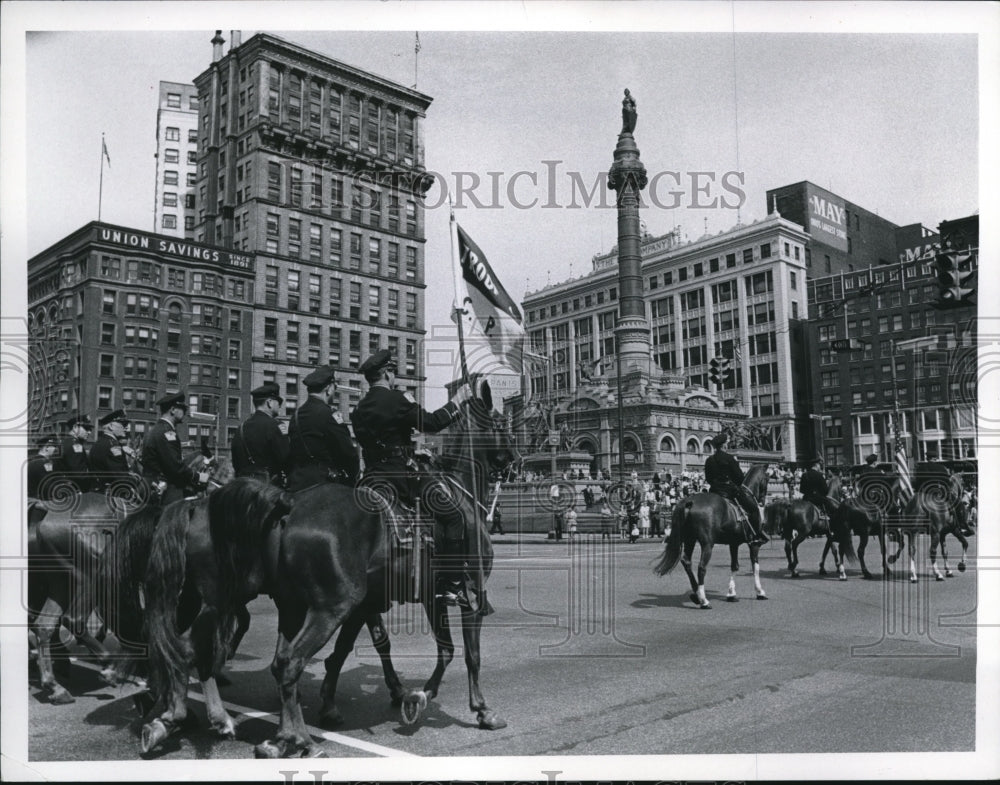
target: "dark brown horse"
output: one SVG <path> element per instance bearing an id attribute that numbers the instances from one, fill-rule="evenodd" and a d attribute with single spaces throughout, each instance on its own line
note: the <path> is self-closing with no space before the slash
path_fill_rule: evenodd
<path id="1" fill-rule="evenodd" d="M 963 552 L 958 568 L 960 572 L 965 572 L 968 541 L 962 531 L 968 522 L 969 510 L 963 499 L 963 486 L 960 476 L 956 475 L 929 478 L 919 482 L 913 494 L 903 506 L 902 511 L 890 515 L 887 525 L 887 533 L 898 545 L 896 552 L 888 558 L 888 564 L 894 564 L 902 553 L 904 536 L 907 540 L 911 583 L 918 583 L 915 559 L 916 538 L 920 533 L 929 534 L 931 567 L 937 582 L 954 575 L 948 566 L 945 539 L 948 534 L 953 534 L 962 546 Z M 940 544 L 945 570 L 943 575 L 937 566 L 936 553 Z M 902 487 L 898 478 L 893 485 L 894 498 L 900 499 Z"/>
<path id="2" fill-rule="evenodd" d="M 124 555 L 141 560 L 145 556 L 161 508 L 145 483 L 135 477 L 114 482 L 102 492 L 78 493 L 76 486 L 64 482 L 57 476 L 45 490 L 46 501 L 31 506 L 28 516 L 29 589 L 29 622 L 36 635 L 41 686 L 49 692 L 52 703 L 72 703 L 74 697 L 54 678 L 53 655 L 68 662 L 68 653 L 59 641 L 58 629 L 64 625 L 102 664 L 101 678 L 109 684 L 116 681 L 112 658 L 103 641 L 103 630 L 112 629 L 123 644 L 139 644 L 139 626 L 132 623 L 135 615 L 124 610 L 129 606 L 118 579 L 118 560 Z M 212 480 L 230 471 L 227 461 L 215 461 Z M 187 465 L 199 468 L 206 458 L 201 451 L 188 457 Z M 93 620 L 100 622 L 102 632 L 95 634 L 88 628 Z"/>
<path id="3" fill-rule="evenodd" d="M 843 505 L 830 517 L 822 516 L 817 506 L 803 498 L 791 499 L 777 499 L 765 508 L 765 530 L 770 534 L 780 534 L 785 542 L 784 549 L 791 578 L 800 578 L 797 568 L 799 562 L 797 553 L 798 545 L 811 536 L 825 536 L 827 544 L 833 554 L 840 581 L 847 581 L 844 560 L 852 562 L 856 560 L 850 529 L 844 519 Z"/>
<path id="4" fill-rule="evenodd" d="M 749 534 L 730 508 L 731 503 L 718 494 L 705 492 L 691 495 L 679 502 L 673 511 L 671 532 L 667 539 L 663 556 L 654 568 L 655 575 L 664 575 L 674 568 L 679 559 L 687 574 L 692 588 L 690 599 L 702 609 L 712 608 L 705 594 L 704 582 L 707 566 L 711 557 L 713 546 L 717 543 L 729 545 L 731 560 L 731 573 L 727 597 L 730 602 L 738 601 L 735 588 L 735 576 L 739 569 L 738 550 L 741 544 L 748 543 L 757 599 L 762 600 L 768 599 L 760 583 L 758 555 L 760 544 L 749 543 Z M 744 486 L 749 489 L 759 504 L 763 501 L 767 486 L 767 465 L 759 464 L 751 467 L 744 480 Z M 700 544 L 700 558 L 697 581 L 691 567 L 694 544 Z"/>
<path id="5" fill-rule="evenodd" d="M 829 496 L 840 504 L 842 520 L 852 533 L 859 538 L 857 554 L 864 579 L 874 579 L 865 564 L 864 557 L 869 538 L 874 537 L 879 543 L 883 575 L 891 574 L 886 559 L 885 538 L 883 528 L 883 520 L 888 508 L 889 485 L 884 481 L 884 475 L 862 475 L 857 482 L 858 492 L 854 498 L 849 498 L 844 495 L 839 476 L 835 476 L 829 483 Z M 825 558 L 833 547 L 828 539 L 824 546 L 819 567 L 819 574 L 825 575 Z"/>
<path id="6" fill-rule="evenodd" d="M 350 489 L 320 485 L 309 497 L 297 496 L 282 535 L 275 599 L 279 610 L 279 639 L 271 670 L 278 684 L 282 707 L 277 737 L 256 746 L 255 756 L 269 758 L 319 754 L 305 725 L 299 701 L 297 683 L 306 664 L 366 601 L 378 605 L 394 597 L 386 596 L 386 574 L 396 568 L 387 564 L 387 535 L 380 515 L 386 503 L 362 484 L 355 496 Z M 472 602 L 461 611 L 465 656 L 469 676 L 470 706 L 482 728 L 501 728 L 507 723 L 487 706 L 479 688 L 481 614 L 489 610 L 485 586 L 492 567 L 492 549 L 483 518 L 467 491 L 487 484 L 488 476 L 482 465 L 509 447 L 505 442 L 506 432 L 494 429 L 488 383 L 479 385 L 479 399 L 466 407 L 462 421 L 470 430 L 473 455 L 466 445 L 463 460 L 454 465 L 466 484 L 464 490 L 452 481 L 437 482 L 421 502 L 423 512 L 433 511 L 440 493 L 462 508 L 466 519 L 467 568 L 472 575 L 467 591 Z M 454 654 L 446 604 L 429 589 L 420 596 L 437 639 L 438 659 L 434 672 L 421 691 L 408 691 L 403 700 L 404 721 L 414 721 L 428 701 L 436 696 L 443 675 Z M 337 668 L 330 668 L 323 683 L 321 716 L 333 718 Z M 458 443 L 458 433 L 449 442 Z"/>
<path id="7" fill-rule="evenodd" d="M 479 688 L 481 617 L 490 611 L 484 587 L 492 564 L 492 546 L 482 522 L 487 510 L 480 500 L 488 499 L 487 481 L 492 472 L 507 470 L 518 458 L 509 422 L 492 410 L 492 398 L 488 383 L 477 384 L 477 398 L 472 401 L 468 416 L 450 431 L 442 452 L 440 482 L 441 491 L 460 502 L 467 521 L 476 523 L 467 527 L 467 543 L 471 552 L 466 560 L 472 568 L 467 593 L 476 598 L 478 608 L 461 608 L 461 617 L 466 664 L 469 678 L 470 708 L 476 713 L 480 727 L 488 729 L 505 727 L 505 721 L 488 708 Z M 438 645 L 438 661 L 434 672 L 422 690 L 405 692 L 402 703 L 402 717 L 405 724 L 414 724 L 430 699 L 435 697 L 446 668 L 453 658 L 454 650 L 447 608 L 433 596 L 436 564 L 431 547 L 424 547 L 417 552 L 391 553 L 384 563 L 385 573 L 369 583 L 370 591 L 363 606 L 369 614 L 387 609 L 390 602 L 405 603 L 419 597 L 435 632 Z M 344 623 L 334 651 L 326 661 L 327 676 L 323 686 L 324 705 L 320 715 L 328 722 L 335 722 L 340 718 L 334 706 L 337 678 L 360 628 L 356 618 Z M 427 509 L 433 509 L 433 497 L 421 501 Z M 420 583 L 415 592 L 411 589 L 416 575 Z M 420 532 L 414 532 L 413 540 L 420 538 Z"/>

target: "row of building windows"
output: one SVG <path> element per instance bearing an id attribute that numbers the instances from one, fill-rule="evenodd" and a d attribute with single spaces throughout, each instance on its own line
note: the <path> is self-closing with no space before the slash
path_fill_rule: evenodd
<path id="1" fill-rule="evenodd" d="M 345 281 L 336 275 L 327 278 L 325 294 L 323 290 L 323 277 L 317 274 L 307 273 L 304 277 L 299 270 L 286 270 L 284 278 L 284 306 L 287 310 L 323 314 L 326 302 L 326 316 L 416 329 L 419 324 L 418 297 L 416 292 L 388 288 L 384 290 L 381 285 L 352 280 Z M 265 305 L 278 308 L 281 301 L 280 272 L 278 266 L 268 265 L 265 269 Z"/>
<path id="2" fill-rule="evenodd" d="M 183 350 L 186 354 L 216 357 L 226 356 L 229 360 L 238 361 L 242 355 L 242 343 L 240 339 L 232 338 L 225 342 L 219 336 L 203 334 L 189 334 L 185 342 L 179 329 L 167 329 L 165 349 L 169 352 L 178 353 Z M 160 330 L 155 328 L 131 325 L 125 325 L 121 331 L 116 323 L 101 322 L 100 345 L 107 346 L 141 347 L 153 350 L 160 350 Z"/>
<path id="3" fill-rule="evenodd" d="M 170 214 L 164 213 L 161 218 L 161 229 L 176 229 L 178 225 L 176 214 Z M 184 227 L 186 231 L 190 231 L 194 229 L 195 223 L 194 215 L 186 215 L 184 218 Z M 245 245 L 243 250 L 246 250 Z"/>
<path id="4" fill-rule="evenodd" d="M 335 226 L 325 229 L 323 224 L 310 222 L 306 226 L 301 219 L 292 217 L 285 219 L 277 213 L 267 213 L 265 225 L 265 251 L 272 254 L 283 253 L 287 256 L 306 259 L 312 263 L 365 272 L 371 275 L 414 282 L 419 282 L 418 252 L 416 246 L 402 246 L 398 243 L 353 232 L 348 233 L 346 248 L 343 230 Z M 249 217 L 244 214 L 235 216 L 235 230 L 249 229 Z"/>
<path id="5" fill-rule="evenodd" d="M 154 295 L 125 292 L 109 289 L 103 289 L 101 313 L 111 315 L 118 314 L 123 304 L 125 316 L 159 319 L 161 314 L 160 298 Z M 244 310 L 197 302 L 192 304 L 189 312 L 191 326 L 202 326 L 222 329 L 225 323 L 232 332 L 241 332 Z M 166 315 L 169 324 L 182 324 L 186 313 L 179 302 L 173 300 L 168 306 Z"/>
<path id="6" fill-rule="evenodd" d="M 178 109 L 182 109 L 182 95 L 179 93 L 168 92 L 166 96 L 166 104 L 167 108 Z M 189 96 L 188 105 L 188 110 L 197 111 L 199 107 L 199 97 L 193 94 Z"/>
<path id="7" fill-rule="evenodd" d="M 163 182 L 165 186 L 175 186 L 179 185 L 179 171 L 175 169 L 173 170 L 164 170 L 164 175 Z M 197 175 L 195 171 L 186 172 L 186 186 L 193 187 L 197 184 Z M 195 203 L 193 194 L 185 194 L 185 205 L 191 207 L 195 207 Z M 186 198 L 190 195 L 190 201 Z"/>
<path id="8" fill-rule="evenodd" d="M 246 279 L 220 275 L 211 272 L 193 271 L 163 265 L 153 262 L 130 259 L 123 262 L 122 258 L 103 254 L 100 263 L 100 276 L 113 280 L 121 280 L 132 283 L 144 283 L 166 288 L 227 297 L 226 300 L 252 301 L 252 285 Z"/>
<path id="9" fill-rule="evenodd" d="M 165 141 L 180 141 L 181 137 L 180 128 L 169 126 L 165 130 Z M 189 129 L 187 140 L 190 143 L 197 144 L 198 140 L 198 134 L 197 129 Z"/>
<path id="10" fill-rule="evenodd" d="M 415 376 L 417 372 L 418 340 L 391 335 L 385 336 L 379 332 L 369 332 L 364 343 L 365 333 L 360 330 L 346 330 L 347 344 L 342 343 L 345 330 L 338 326 L 306 325 L 306 332 L 302 331 L 302 323 L 295 321 L 282 321 L 275 317 L 265 317 L 264 324 L 262 358 L 270 360 L 280 359 L 286 362 L 299 362 L 304 360 L 310 364 L 318 364 L 324 355 L 329 363 L 341 367 L 357 368 L 363 360 L 362 353 L 367 357 L 386 347 L 399 361 L 402 375 Z"/>

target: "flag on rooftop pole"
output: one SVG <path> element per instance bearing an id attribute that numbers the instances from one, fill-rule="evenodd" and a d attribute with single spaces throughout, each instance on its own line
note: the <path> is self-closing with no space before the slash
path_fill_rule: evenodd
<path id="1" fill-rule="evenodd" d="M 456 286 L 456 298 L 453 318 L 461 318 L 462 335 L 468 346 L 467 356 L 471 372 L 488 373 L 504 369 L 520 374 L 522 370 L 522 357 L 524 328 L 520 310 L 501 283 L 482 250 L 457 223 L 452 212 L 451 221 L 453 257 Z"/>
<path id="2" fill-rule="evenodd" d="M 419 32 L 415 32 L 415 44 L 414 49 L 415 53 L 419 53 L 421 49 L 421 45 L 419 37 Z"/>
<path id="3" fill-rule="evenodd" d="M 111 168 L 111 163 L 110 158 L 103 135 L 102 136 L 102 150 L 103 156 L 107 161 L 108 167 Z"/>

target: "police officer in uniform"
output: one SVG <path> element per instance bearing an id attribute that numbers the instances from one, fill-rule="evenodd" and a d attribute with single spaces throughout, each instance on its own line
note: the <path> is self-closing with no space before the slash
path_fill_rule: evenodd
<path id="1" fill-rule="evenodd" d="M 416 430 L 425 433 L 436 433 L 451 425 L 460 415 L 460 405 L 472 395 L 467 386 L 463 386 L 445 406 L 433 412 L 426 411 L 408 394 L 395 389 L 396 362 L 388 350 L 381 350 L 367 359 L 359 368 L 370 385 L 368 392 L 355 409 L 351 416 L 356 438 L 361 445 L 365 462 L 365 482 L 373 482 L 373 487 L 389 484 L 401 500 L 411 504 L 423 496 L 433 484 L 440 481 L 420 467 L 413 459 L 412 432 Z M 460 509 L 451 503 L 449 494 L 436 495 L 435 553 L 444 556 L 465 555 L 465 519 Z M 464 570 L 455 568 L 440 572 L 439 594 L 451 603 L 468 604 L 461 585 Z"/>
<path id="2" fill-rule="evenodd" d="M 55 457 L 58 441 L 54 435 L 44 435 L 38 438 L 37 447 L 38 451 L 36 455 L 30 458 L 27 465 L 27 494 L 30 500 L 44 500 L 49 497 L 50 493 L 47 489 L 46 478 L 53 476 L 55 472 Z"/>
<path id="3" fill-rule="evenodd" d="M 87 448 L 87 442 L 93 429 L 92 424 L 88 416 L 82 415 L 71 419 L 67 423 L 68 433 L 62 440 L 59 460 L 56 467 L 56 471 L 70 481 L 82 492 L 89 492 L 91 484 L 89 460 Z"/>
<path id="4" fill-rule="evenodd" d="M 840 506 L 828 496 L 829 486 L 826 478 L 821 469 L 823 460 L 816 458 L 812 463 L 810 467 L 802 476 L 800 483 L 800 491 L 805 499 L 817 506 L 820 510 L 824 511 L 832 517 Z"/>
<path id="5" fill-rule="evenodd" d="M 269 382 L 251 391 L 252 402 L 256 410 L 238 429 L 231 446 L 233 468 L 237 477 L 252 477 L 281 486 L 284 481 L 283 476 L 289 455 L 289 439 L 282 432 L 276 420 L 283 402 L 277 383 Z"/>
<path id="6" fill-rule="evenodd" d="M 735 458 L 724 449 L 728 441 L 728 434 L 720 433 L 711 440 L 716 452 L 706 460 L 704 467 L 705 478 L 709 486 L 709 491 L 723 496 L 728 499 L 735 500 L 747 513 L 752 533 L 752 542 L 757 545 L 770 541 L 761 531 L 761 517 L 759 508 L 753 494 L 743 485 L 744 474 Z"/>
<path id="7" fill-rule="evenodd" d="M 117 410 L 99 419 L 98 423 L 102 430 L 90 452 L 90 468 L 95 481 L 95 489 L 99 490 L 131 477 L 128 460 L 130 449 L 124 444 L 127 434 L 128 418 L 123 410 Z"/>
<path id="8" fill-rule="evenodd" d="M 296 409 L 289 424 L 288 490 L 294 492 L 328 480 L 340 481 L 353 486 L 359 474 L 359 459 L 348 428 L 340 414 L 331 405 L 335 398 L 337 387 L 334 368 L 323 365 L 304 378 L 303 383 L 309 393 L 308 400 Z"/>
<path id="9" fill-rule="evenodd" d="M 175 426 L 182 422 L 187 411 L 184 393 L 167 394 L 156 403 L 162 415 L 145 436 L 141 456 L 144 476 L 155 488 L 165 484 L 160 499 L 163 506 L 184 498 L 186 488 L 206 485 L 209 478 L 208 471 L 197 472 L 183 464 L 181 444 Z"/>

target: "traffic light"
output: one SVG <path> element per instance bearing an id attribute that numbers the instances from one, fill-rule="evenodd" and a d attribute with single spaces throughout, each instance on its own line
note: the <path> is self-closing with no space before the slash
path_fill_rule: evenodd
<path id="1" fill-rule="evenodd" d="M 729 367 L 730 361 L 728 358 L 715 357 L 710 362 L 710 371 L 709 376 L 711 381 L 717 386 L 721 387 L 728 378 L 731 372 Z"/>
<path id="2" fill-rule="evenodd" d="M 945 247 L 936 257 L 933 264 L 938 286 L 937 298 L 932 304 L 934 308 L 945 309 L 973 305 L 970 300 L 974 292 L 972 277 L 975 273 L 974 269 L 975 251 L 968 249 L 958 249 L 954 247 Z"/>

